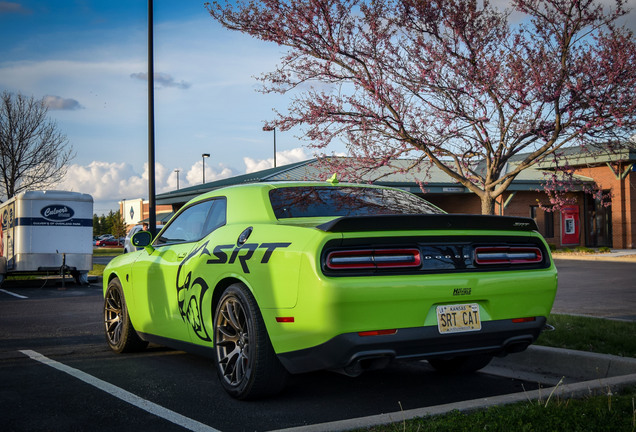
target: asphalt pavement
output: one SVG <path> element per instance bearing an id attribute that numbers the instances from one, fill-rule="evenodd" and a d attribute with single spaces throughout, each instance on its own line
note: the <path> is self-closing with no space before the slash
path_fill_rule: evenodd
<path id="1" fill-rule="evenodd" d="M 554 254 L 559 277 L 558 289 L 552 313 L 590 316 L 602 318 L 636 321 L 636 283 L 635 279 L 636 271 L 636 250 L 618 250 L 610 253 L 600 254 Z"/>
<path id="2" fill-rule="evenodd" d="M 302 427 L 285 429 L 285 431 L 337 431 L 403 421 L 410 418 L 446 413 L 455 410 L 466 411 L 514 402 L 544 399 L 553 394 L 562 400 L 569 397 L 614 392 L 626 386 L 636 385 L 636 359 L 536 346 L 532 346 L 524 352 L 495 360 L 476 377 L 480 382 L 461 386 L 465 388 L 488 386 L 484 380 L 507 378 L 533 383 L 543 383 L 540 389 L 510 390 L 506 393 L 455 401 L 420 408 L 404 399 L 404 386 L 397 383 L 407 375 L 412 380 L 414 375 L 396 368 L 354 381 L 330 374 L 301 377 L 291 389 L 287 400 L 252 403 L 248 411 L 256 410 L 261 404 L 269 414 L 251 426 L 251 430 L 273 429 L 264 423 L 277 424 L 277 414 L 281 418 L 296 414 L 299 393 L 305 399 L 312 417 Z M 96 336 L 92 328 L 100 313 L 100 303 L 93 300 L 100 295 L 101 279 L 93 279 L 90 287 L 61 291 L 74 302 L 59 300 L 59 281 L 49 280 L 45 289 L 34 287 L 41 299 L 32 299 L 22 306 L 32 308 L 41 304 L 44 308 L 31 322 L 17 324 L 25 312 L 15 307 L 4 309 L 5 337 L 2 343 L 8 369 L 24 376 L 5 375 L 4 387 L 0 384 L 0 395 L 15 405 L 21 390 L 8 382 L 27 382 L 36 370 L 48 368 L 35 358 L 28 368 L 22 367 L 29 350 L 15 351 L 31 345 L 30 335 L 38 334 L 37 345 L 58 360 L 107 379 L 136 394 L 149 394 L 148 399 L 165 406 L 175 405 L 175 412 L 197 416 L 193 401 L 201 398 L 202 413 L 212 409 L 217 414 L 208 416 L 213 419 L 226 419 L 218 427 L 225 431 L 241 429 L 240 420 L 247 415 L 243 410 L 245 403 L 232 402 L 224 409 L 218 408 L 219 400 L 210 405 L 208 393 L 218 387 L 215 380 L 209 377 L 209 366 L 206 361 L 175 351 L 164 351 L 158 348 L 145 354 L 120 358 L 105 350 L 101 335 Z M 557 313 L 579 314 L 606 318 L 636 320 L 633 306 L 636 302 L 633 276 L 636 272 L 636 250 L 617 250 L 602 254 L 556 254 L 555 259 L 559 274 L 559 290 L 553 311 Z M 105 406 L 86 413 L 84 426 L 95 426 L 95 421 L 124 416 L 130 429 L 148 427 L 158 422 L 158 416 L 145 414 L 111 397 L 112 410 Z M 43 394 L 34 383 L 38 396 L 29 402 L 29 409 L 50 411 L 62 389 L 75 386 L 82 391 L 78 379 L 47 373 L 59 382 Z M 364 394 L 372 394 L 378 389 L 377 378 L 386 376 L 386 381 L 380 386 L 385 393 L 395 386 L 395 400 L 401 400 L 400 409 L 390 412 L 378 405 L 374 415 L 362 414 L 361 406 L 373 405 L 379 396 L 365 399 Z M 338 399 L 349 411 L 346 420 L 321 422 L 318 418 L 324 402 Z M 107 369 L 109 373 L 101 372 L 102 363 L 116 363 L 135 362 L 131 370 L 121 367 Z M 434 375 L 422 375 L 422 385 L 415 388 L 431 388 Z M 191 377 L 210 380 L 202 386 L 185 385 Z M 59 427 L 50 430 L 66 430 L 58 420 L 65 417 L 57 413 L 54 420 Z M 309 379 L 330 380 L 331 384 L 321 386 L 309 381 Z M 152 362 L 156 375 L 149 376 L 145 362 Z M 98 390 L 92 390 L 91 397 L 100 400 L 104 398 Z M 112 417 L 112 413 L 127 410 L 126 415 Z M 70 323 L 78 318 L 86 325 L 79 326 Z M 60 307 L 49 308 L 49 301 L 57 302 Z M 29 294 L 18 287 L 14 294 Z M 449 383 L 440 381 L 440 388 L 447 388 Z M 78 424 L 73 419 L 66 431 Z M 67 398 L 63 406 L 73 407 Z M 183 389 L 175 384 L 184 380 Z M 71 413 L 67 418 L 76 419 L 77 415 Z M 138 370 L 147 371 L 140 376 Z M 119 375 L 111 377 L 113 370 Z"/>

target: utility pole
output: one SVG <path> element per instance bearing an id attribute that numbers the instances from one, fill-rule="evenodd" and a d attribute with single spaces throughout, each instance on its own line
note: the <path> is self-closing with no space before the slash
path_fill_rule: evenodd
<path id="1" fill-rule="evenodd" d="M 156 214 L 155 191 L 155 152 L 154 119 L 154 68 L 153 64 L 154 60 L 153 53 L 153 0 L 148 0 L 148 74 L 148 163 L 149 177 L 148 181 L 149 193 L 149 229 L 153 237 L 156 235 Z"/>

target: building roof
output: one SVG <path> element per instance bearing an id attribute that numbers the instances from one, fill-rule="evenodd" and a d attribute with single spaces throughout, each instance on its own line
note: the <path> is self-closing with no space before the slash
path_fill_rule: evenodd
<path id="1" fill-rule="evenodd" d="M 592 166 L 604 165 L 608 163 L 624 162 L 629 163 L 636 162 L 636 143 L 631 143 L 626 146 L 619 146 L 606 145 L 600 146 L 590 145 L 584 146 L 563 148 L 559 150 L 560 159 L 563 159 L 560 164 L 563 165 L 564 161 L 571 167 Z M 538 163 L 536 168 L 549 170 L 555 168 L 555 163 L 550 161 Z"/>
<path id="2" fill-rule="evenodd" d="M 325 180 L 333 174 L 327 164 L 323 163 L 320 159 L 316 158 L 304 161 L 228 178 L 157 195 L 156 204 L 172 204 L 181 205 L 200 194 L 223 187 L 247 183 L 270 181 L 320 181 Z M 425 170 L 414 171 L 405 169 L 414 164 L 414 160 L 410 159 L 391 160 L 391 166 L 384 166 L 372 169 L 368 174 L 362 176 L 362 180 L 379 185 L 397 187 L 415 193 L 422 194 L 421 183 L 426 193 L 437 194 L 451 194 L 472 193 L 466 188 L 457 182 L 437 167 L 432 166 Z M 532 167 L 521 172 L 511 184 L 507 191 L 534 191 L 542 189 L 549 175 L 549 166 L 544 165 L 541 169 Z M 509 172 L 523 159 L 525 155 L 517 155 L 509 163 L 505 170 Z M 572 157 L 579 157 L 580 162 L 586 160 L 580 148 L 576 148 L 567 150 Z M 625 152 L 622 157 L 630 157 L 636 161 L 636 154 L 633 150 Z M 582 182 L 593 182 L 590 178 L 578 176 Z"/>

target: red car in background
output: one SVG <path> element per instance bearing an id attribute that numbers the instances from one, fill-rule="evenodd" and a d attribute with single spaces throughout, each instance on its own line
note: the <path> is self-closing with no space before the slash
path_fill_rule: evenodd
<path id="1" fill-rule="evenodd" d="M 116 246 L 121 245 L 121 241 L 118 239 L 114 237 L 109 237 L 107 238 L 101 239 L 96 241 L 95 246 L 101 247 L 106 246 Z"/>

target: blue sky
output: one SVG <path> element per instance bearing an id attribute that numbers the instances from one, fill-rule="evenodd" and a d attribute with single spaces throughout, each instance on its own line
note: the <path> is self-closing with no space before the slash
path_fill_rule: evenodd
<path id="1" fill-rule="evenodd" d="M 66 179 L 58 188 L 93 194 L 97 215 L 118 208 L 117 200 L 147 197 L 147 22 L 147 0 L 48 0 L 0 1 L 0 89 L 48 100 L 50 116 L 67 136 L 76 153 Z M 201 183 L 202 153 L 212 154 L 205 164 L 207 181 L 270 167 L 273 162 L 273 134 L 262 130 L 264 121 L 274 118 L 273 108 L 283 111 L 287 108 L 287 96 L 265 95 L 256 91 L 260 84 L 254 77 L 274 69 L 283 49 L 224 29 L 209 16 L 201 1 L 154 0 L 155 74 L 159 75 L 155 84 L 156 184 L 157 193 L 175 189 L 178 168 L 180 188 Z M 277 131 L 277 165 L 313 157 L 298 138 L 301 133 Z"/>

